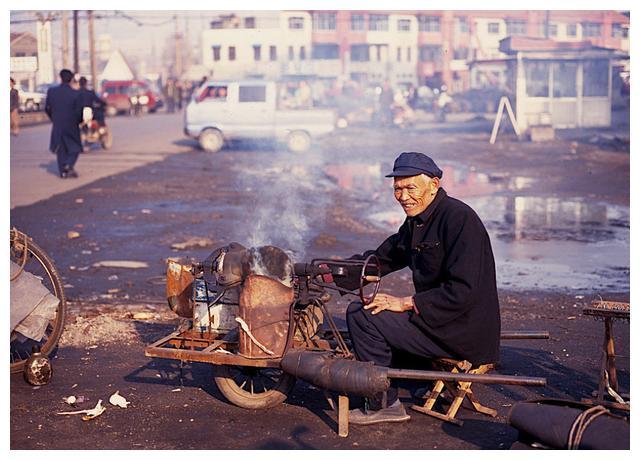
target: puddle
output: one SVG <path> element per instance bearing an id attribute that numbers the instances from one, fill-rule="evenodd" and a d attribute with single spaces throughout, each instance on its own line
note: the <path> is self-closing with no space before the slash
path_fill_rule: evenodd
<path id="1" fill-rule="evenodd" d="M 630 254 L 629 207 L 590 201 L 580 197 L 546 197 L 532 194 L 536 180 L 532 178 L 497 174 L 486 174 L 452 165 L 444 165 L 442 185 L 449 195 L 463 200 L 475 210 L 484 222 L 490 235 L 496 259 L 498 286 L 519 289 L 541 288 L 554 289 L 629 291 L 629 264 Z M 393 197 L 391 187 L 391 179 L 384 178 L 384 172 L 391 170 L 392 164 L 376 163 L 371 165 L 350 163 L 340 165 L 328 165 L 324 171 L 339 187 L 353 194 L 355 199 L 369 201 L 370 207 L 366 217 L 379 228 L 393 232 L 403 223 L 405 215 Z"/>

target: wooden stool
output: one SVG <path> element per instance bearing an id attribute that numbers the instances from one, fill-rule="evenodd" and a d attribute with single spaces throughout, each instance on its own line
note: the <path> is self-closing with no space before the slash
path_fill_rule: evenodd
<path id="1" fill-rule="evenodd" d="M 433 389 L 429 393 L 425 395 L 426 401 L 423 406 L 417 405 L 412 405 L 411 409 L 415 410 L 434 417 L 457 425 L 462 427 L 463 422 L 455 418 L 456 415 L 466 398 L 471 404 L 470 409 L 483 414 L 493 417 L 497 417 L 497 411 L 491 408 L 481 405 L 471 390 L 472 383 L 463 381 L 455 382 L 450 382 L 439 380 L 434 383 Z M 461 361 L 443 358 L 432 361 L 438 370 L 456 373 L 484 374 L 493 369 L 494 364 L 484 364 L 472 369 L 472 364 L 465 360 Z M 450 405 L 446 413 L 441 413 L 432 409 L 438 397 L 442 395 L 443 388 L 447 390 L 451 397 Z"/>

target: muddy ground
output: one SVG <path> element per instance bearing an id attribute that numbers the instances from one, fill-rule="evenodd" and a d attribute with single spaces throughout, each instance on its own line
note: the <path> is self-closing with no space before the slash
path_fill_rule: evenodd
<path id="1" fill-rule="evenodd" d="M 344 257 L 376 246 L 398 226 L 388 204 L 389 196 L 374 177 L 385 174 L 399 151 L 419 150 L 430 154 L 456 178 L 460 169 L 483 175 L 481 179 L 451 181 L 448 192 L 471 202 L 479 196 L 508 200 L 517 195 L 606 204 L 628 212 L 615 222 L 582 224 L 548 230 L 543 241 L 571 241 L 588 252 L 612 239 L 628 238 L 629 152 L 589 142 L 589 133 L 574 134 L 547 144 L 522 143 L 503 133 L 495 146 L 489 146 L 487 122 L 470 122 L 464 135 L 453 129 L 397 131 L 350 128 L 324 140 L 307 155 L 296 156 L 274 146 L 240 144 L 213 155 L 196 150 L 117 175 L 31 205 L 12 210 L 10 223 L 27 232 L 49 252 L 63 276 L 71 308 L 66 329 L 54 359 L 55 376 L 49 386 L 30 388 L 19 375 L 11 375 L 11 449 L 277 449 L 300 448 L 329 449 L 508 449 L 518 435 L 505 421 L 510 407 L 517 401 L 543 396 L 580 400 L 596 388 L 603 324 L 581 314 L 582 308 L 598 297 L 628 301 L 628 258 L 615 266 L 567 281 L 564 287 L 539 286 L 535 277 L 536 267 L 545 270 L 543 253 L 519 261 L 516 272 L 499 274 L 503 329 L 549 330 L 551 340 L 503 342 L 499 373 L 547 377 L 546 388 L 476 386 L 481 399 L 500 413 L 496 420 L 462 410 L 463 429 L 413 412 L 411 422 L 395 426 L 353 427 L 347 440 L 335 436 L 335 422 L 320 392 L 299 381 L 286 403 L 268 411 L 250 411 L 232 406 L 220 395 L 212 381 L 210 365 L 186 364 L 181 373 L 176 362 L 146 358 L 143 347 L 175 329 L 177 320 L 164 305 L 164 274 L 166 257 L 201 260 L 216 247 L 236 240 L 246 245 L 273 244 L 290 250 L 296 261 L 335 256 Z M 110 406 L 102 416 L 87 422 L 55 414 L 70 408 L 61 399 L 70 395 L 86 397 L 82 408 L 93 407 L 99 398 L 106 401 L 116 389 L 132 403 L 128 410 Z M 384 279 L 382 290 L 400 295 L 411 293 L 409 274 L 403 271 Z M 500 222 L 486 226 L 509 248 L 529 239 Z M 92 264 L 106 260 L 131 260 L 149 263 L 146 269 L 95 268 Z M 629 325 L 617 322 L 614 327 L 619 354 L 629 356 Z M 170 246 L 193 237 L 210 239 L 208 246 L 174 250 Z M 629 362 L 619 358 L 621 392 L 629 393 Z M 408 382 L 400 396 L 408 404 L 417 385 Z M 346 297 L 331 306 L 337 317 L 343 315 Z M 135 319 L 134 312 L 153 312 L 147 319 Z M 509 256 L 497 255 L 497 263 L 510 264 Z M 381 211 L 382 219 L 371 219 L 371 210 Z M 68 231 L 77 231 L 81 237 L 69 240 Z M 517 186 L 516 176 L 528 179 Z M 80 160 L 89 162 L 92 151 Z M 599 279 L 588 289 L 589 279 Z"/>

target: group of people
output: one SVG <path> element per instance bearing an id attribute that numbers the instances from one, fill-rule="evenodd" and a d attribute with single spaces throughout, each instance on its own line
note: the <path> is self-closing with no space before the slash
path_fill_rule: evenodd
<path id="1" fill-rule="evenodd" d="M 203 80 L 199 84 L 194 82 L 184 82 L 175 78 L 168 78 L 162 88 L 163 92 L 163 96 L 166 102 L 167 111 L 171 113 L 182 110 L 183 106 L 191 97 L 194 91 L 208 78 L 203 76 Z"/>
<path id="2" fill-rule="evenodd" d="M 51 121 L 52 125 L 49 150 L 56 155 L 60 178 L 77 178 L 78 174 L 74 168 L 80 154 L 83 150 L 80 127 L 82 122 L 92 118 L 100 125 L 104 126 L 104 110 L 106 103 L 97 96 L 95 92 L 87 87 L 87 78 L 81 77 L 78 82 L 79 88 L 75 90 L 74 75 L 71 70 L 63 69 L 60 73 L 61 85 L 49 88 L 46 97 L 45 112 Z"/>

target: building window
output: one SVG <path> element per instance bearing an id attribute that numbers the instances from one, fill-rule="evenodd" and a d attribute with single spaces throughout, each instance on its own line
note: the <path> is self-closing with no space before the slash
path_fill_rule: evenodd
<path id="1" fill-rule="evenodd" d="M 339 48 L 337 44 L 314 44 L 312 47 L 312 59 L 323 60 L 338 59 L 339 55 Z"/>
<path id="2" fill-rule="evenodd" d="M 508 19 L 506 22 L 506 31 L 507 35 L 526 35 L 527 31 L 527 24 L 525 20 L 512 20 Z"/>
<path id="3" fill-rule="evenodd" d="M 548 36 L 551 37 L 557 37 L 558 29 L 558 28 L 557 24 L 549 24 L 548 27 Z"/>
<path id="4" fill-rule="evenodd" d="M 254 29 L 256 26 L 255 21 L 255 17 L 245 17 L 244 20 L 244 27 L 248 29 Z"/>
<path id="5" fill-rule="evenodd" d="M 255 86 L 239 86 L 239 96 L 238 98 L 239 102 L 266 102 L 266 85 L 257 85 Z"/>
<path id="6" fill-rule="evenodd" d="M 228 49 L 228 60 L 230 61 L 234 61 L 236 58 L 236 50 L 235 46 L 230 46 Z"/>
<path id="7" fill-rule="evenodd" d="M 402 58 L 402 49 L 401 47 L 397 47 L 397 49 L 396 58 L 397 62 L 401 62 Z"/>
<path id="8" fill-rule="evenodd" d="M 601 35 L 601 23 L 596 23 L 586 22 L 582 24 L 583 33 L 583 37 L 600 37 Z"/>
<path id="9" fill-rule="evenodd" d="M 336 30 L 336 13 L 313 13 L 313 30 Z"/>
<path id="10" fill-rule="evenodd" d="M 421 14 L 418 18 L 418 30 L 422 32 L 440 32 L 440 17 L 436 16 L 422 16 Z"/>
<path id="11" fill-rule="evenodd" d="M 456 60 L 465 60 L 468 58 L 469 54 L 469 49 L 466 47 L 458 47 L 460 48 L 455 48 L 453 52 L 453 58 Z"/>
<path id="12" fill-rule="evenodd" d="M 369 30 L 374 31 L 388 31 L 388 15 L 372 14 L 369 17 Z"/>
<path id="13" fill-rule="evenodd" d="M 272 45 L 269 48 L 270 60 L 272 61 L 276 61 L 277 59 L 277 50 L 276 46 Z"/>
<path id="14" fill-rule="evenodd" d="M 408 19 L 399 19 L 397 23 L 397 30 L 400 31 L 405 32 L 409 32 L 411 29 L 411 21 Z"/>
<path id="15" fill-rule="evenodd" d="M 550 67 L 548 62 L 534 61 L 525 62 L 526 93 L 528 97 L 549 97 L 549 75 Z"/>
<path id="16" fill-rule="evenodd" d="M 469 25 L 467 21 L 467 18 L 463 17 L 456 17 L 457 28 L 458 32 L 463 33 L 469 33 Z"/>
<path id="17" fill-rule="evenodd" d="M 577 26 L 575 23 L 571 23 L 566 25 L 566 35 L 569 37 L 576 37 L 577 35 Z"/>
<path id="18" fill-rule="evenodd" d="M 411 47 L 407 47 L 407 62 L 411 62 L 412 58 L 411 51 Z"/>
<path id="19" fill-rule="evenodd" d="M 289 29 L 303 29 L 304 27 L 304 18 L 302 17 L 289 17 L 288 20 L 288 25 Z"/>
<path id="20" fill-rule="evenodd" d="M 422 62 L 427 62 L 440 63 L 442 60 L 442 47 L 438 45 L 421 45 L 419 51 L 419 60 Z"/>
<path id="21" fill-rule="evenodd" d="M 212 46 L 213 56 L 213 60 L 216 61 L 220 61 L 221 55 L 221 47 L 219 46 Z"/>
<path id="22" fill-rule="evenodd" d="M 369 52 L 369 44 L 357 44 L 355 45 L 351 45 L 350 50 L 351 57 L 351 61 L 361 62 L 370 61 Z"/>
<path id="23" fill-rule="evenodd" d="M 487 32 L 490 34 L 499 34 L 500 32 L 500 24 L 497 22 L 489 22 L 487 25 Z"/>
<path id="24" fill-rule="evenodd" d="M 578 64 L 575 62 L 557 62 L 552 65 L 553 81 L 553 97 L 576 97 L 577 93 L 577 84 L 576 79 Z"/>
<path id="25" fill-rule="evenodd" d="M 362 14 L 351 14 L 350 20 L 351 24 L 351 30 L 356 31 L 364 31 L 365 29 L 365 16 Z"/>
<path id="26" fill-rule="evenodd" d="M 260 61 L 261 59 L 261 45 L 253 45 L 253 49 L 254 59 L 256 61 Z"/>
<path id="27" fill-rule="evenodd" d="M 609 61 L 605 59 L 598 59 L 583 62 L 583 96 L 588 97 L 604 97 L 609 95 Z"/>
<path id="28" fill-rule="evenodd" d="M 290 61 L 293 60 L 295 55 L 293 46 L 289 46 L 288 49 L 288 58 Z"/>
<path id="29" fill-rule="evenodd" d="M 299 54 L 300 60 L 306 60 L 306 49 L 303 45 L 302 47 L 301 45 Z"/>
<path id="30" fill-rule="evenodd" d="M 628 38 L 628 29 L 627 27 L 623 27 L 623 24 L 618 23 L 614 23 L 612 26 L 612 37 L 615 38 Z"/>

